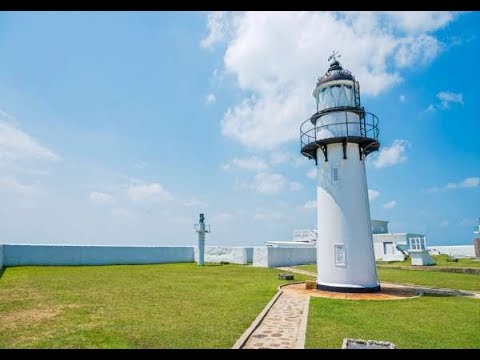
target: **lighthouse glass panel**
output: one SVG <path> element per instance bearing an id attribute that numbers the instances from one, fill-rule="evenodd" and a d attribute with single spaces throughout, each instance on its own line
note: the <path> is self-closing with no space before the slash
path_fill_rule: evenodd
<path id="1" fill-rule="evenodd" d="M 328 113 L 317 119 L 315 130 L 317 139 L 323 139 L 348 136 L 361 136 L 360 127 L 360 119 L 358 114 L 351 112 L 341 110 L 336 112 Z"/>
<path id="2" fill-rule="evenodd" d="M 316 125 L 316 137 L 318 140 L 337 137 L 354 136 L 361 136 L 360 129 L 360 119 L 358 114 L 341 110 L 326 114 L 318 119 Z M 335 84 L 321 89 L 318 94 L 318 111 L 334 108 L 341 107 L 355 107 L 353 86 L 344 84 Z"/>
<path id="3" fill-rule="evenodd" d="M 342 84 L 332 85 L 333 86 L 326 87 L 321 90 L 318 95 L 318 111 L 324 110 L 330 108 L 346 106 L 355 106 L 354 101 L 353 91 L 353 87 L 349 85 Z"/>

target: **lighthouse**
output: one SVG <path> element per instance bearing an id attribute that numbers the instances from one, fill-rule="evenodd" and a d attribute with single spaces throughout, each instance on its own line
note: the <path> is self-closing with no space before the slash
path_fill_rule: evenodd
<path id="1" fill-rule="evenodd" d="M 318 79 L 313 95 L 316 101 L 316 112 L 300 126 L 301 153 L 308 158 L 314 160 L 317 167 L 317 223 L 318 237 L 316 245 L 317 249 L 317 289 L 340 292 L 375 292 L 380 291 L 376 270 L 371 225 L 367 183 L 365 167 L 365 160 L 369 153 L 379 150 L 378 131 L 378 118 L 373 114 L 366 112 L 360 102 L 360 87 L 354 76 L 340 65 L 338 53 L 334 52 L 329 58 L 330 65 L 326 73 Z"/>

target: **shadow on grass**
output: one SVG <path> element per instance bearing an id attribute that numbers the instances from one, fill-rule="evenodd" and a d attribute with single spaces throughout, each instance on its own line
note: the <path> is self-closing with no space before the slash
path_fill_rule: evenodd
<path id="1" fill-rule="evenodd" d="M 422 296 L 435 297 L 471 297 L 469 298 L 475 297 L 475 295 L 471 293 L 466 291 L 458 290 L 444 291 L 438 292 L 434 290 L 425 290 L 427 291 L 423 291 Z"/>
<path id="2" fill-rule="evenodd" d="M 0 269 L 0 279 L 1 279 L 5 271 L 5 267 L 4 267 Z"/>
<path id="3" fill-rule="evenodd" d="M 224 264 L 210 263 L 209 264 L 205 264 L 202 266 L 224 266 Z"/>

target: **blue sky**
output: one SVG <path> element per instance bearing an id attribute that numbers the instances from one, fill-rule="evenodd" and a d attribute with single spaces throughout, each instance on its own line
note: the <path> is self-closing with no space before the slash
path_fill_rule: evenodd
<path id="1" fill-rule="evenodd" d="M 59 243 L 193 245 L 196 240 L 192 228 L 202 210 L 212 227 L 207 244 L 260 245 L 267 240 L 290 240 L 293 229 L 312 228 L 316 222 L 314 165 L 299 154 L 299 125 L 314 112 L 315 102 L 311 95 L 317 79 L 328 69 L 327 57 L 333 49 L 340 50 L 342 66 L 352 71 L 361 84 L 362 105 L 380 118 L 381 151 L 368 157 L 367 168 L 372 218 L 389 220 L 391 232 L 425 232 L 429 245 L 472 244 L 472 230 L 480 214 L 480 102 L 478 91 L 480 80 L 479 13 L 367 13 L 272 13 L 142 12 L 54 13 L 2 12 L 0 20 L 0 243 Z"/>

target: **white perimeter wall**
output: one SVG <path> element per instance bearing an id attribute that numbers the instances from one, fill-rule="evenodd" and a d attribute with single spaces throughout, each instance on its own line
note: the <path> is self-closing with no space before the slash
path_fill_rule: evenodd
<path id="1" fill-rule="evenodd" d="M 205 246 L 205 256 L 204 261 L 207 262 L 220 263 L 218 262 L 225 261 L 230 263 L 241 264 L 245 264 L 253 262 L 253 248 L 243 247 L 234 247 L 212 246 Z M 194 253 L 195 261 L 198 261 L 198 247 L 194 247 Z"/>
<path id="2" fill-rule="evenodd" d="M 316 263 L 316 248 L 314 247 L 307 248 L 303 247 L 253 247 L 253 266 L 264 267 L 276 267 L 300 265 L 307 264 Z"/>
<path id="3" fill-rule="evenodd" d="M 471 257 L 475 257 L 474 245 L 460 245 L 458 246 L 428 246 L 427 249 L 432 252 L 430 253 L 436 254 L 435 250 L 441 253 L 442 254 L 446 254 L 453 257 L 464 258 Z"/>
<path id="4" fill-rule="evenodd" d="M 23 245 L 3 244 L 3 266 L 40 265 L 96 265 L 119 264 L 142 264 L 157 263 L 190 262 L 194 262 L 194 252 L 193 247 L 150 247 L 144 246 L 140 247 L 130 246 L 88 246 L 66 245 Z"/>

